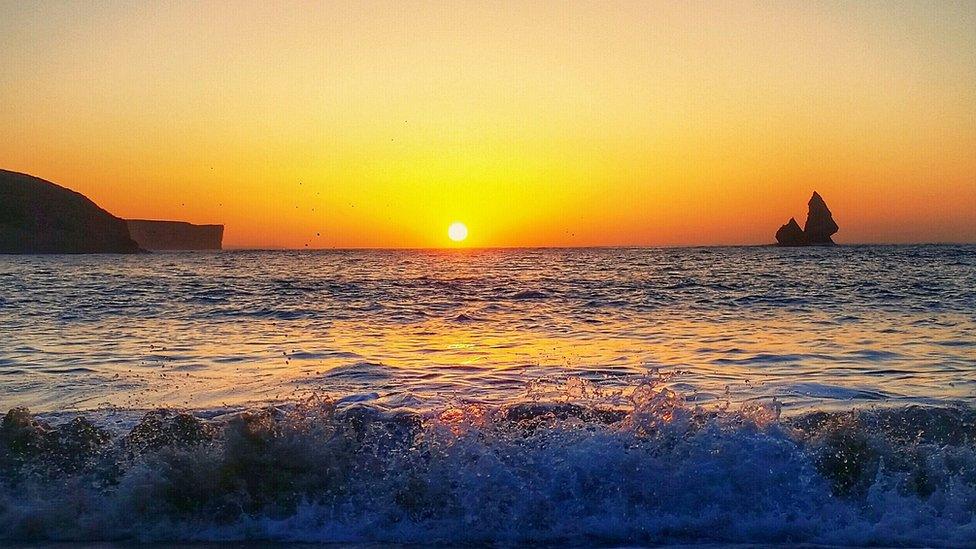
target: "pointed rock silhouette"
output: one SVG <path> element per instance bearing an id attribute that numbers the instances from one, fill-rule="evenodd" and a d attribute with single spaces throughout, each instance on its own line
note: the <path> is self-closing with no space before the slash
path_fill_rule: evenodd
<path id="1" fill-rule="evenodd" d="M 839 229 L 828 207 L 820 195 L 815 191 L 808 203 L 808 214 L 803 233 L 804 232 L 808 244 L 813 245 L 827 245 L 834 244 L 831 238 Z"/>
<path id="2" fill-rule="evenodd" d="M 831 236 L 837 232 L 839 228 L 832 216 L 831 212 L 821 196 L 815 191 L 808 203 L 808 213 L 805 225 L 802 230 L 794 218 L 790 218 L 788 223 L 780 227 L 776 234 L 777 245 L 790 247 L 818 245 L 834 245 Z"/>
<path id="3" fill-rule="evenodd" d="M 799 246 L 806 245 L 806 238 L 804 233 L 794 218 L 791 217 L 788 223 L 782 226 L 776 233 L 776 237 L 778 245 L 783 246 Z"/>

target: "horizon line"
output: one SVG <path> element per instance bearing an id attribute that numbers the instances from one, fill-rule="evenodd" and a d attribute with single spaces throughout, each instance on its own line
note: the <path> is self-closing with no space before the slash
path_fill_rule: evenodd
<path id="1" fill-rule="evenodd" d="M 693 248 L 778 248 L 777 243 L 766 243 L 764 244 L 717 244 L 633 245 L 593 245 L 571 246 L 551 245 L 529 246 L 441 246 L 417 247 L 371 246 L 300 247 L 225 247 L 220 250 L 199 250 L 203 251 L 454 251 L 477 250 L 522 250 L 573 249 L 670 249 Z M 957 246 L 976 245 L 976 241 L 933 241 L 931 242 L 880 242 L 836 243 L 832 245 L 802 247 L 807 248 L 857 247 L 870 246 Z"/>

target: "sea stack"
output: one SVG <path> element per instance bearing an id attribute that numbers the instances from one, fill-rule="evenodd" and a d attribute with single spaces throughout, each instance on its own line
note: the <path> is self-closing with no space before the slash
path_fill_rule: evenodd
<path id="1" fill-rule="evenodd" d="M 840 229 L 833 219 L 830 211 L 823 199 L 817 192 L 814 192 L 808 203 L 808 215 L 803 231 L 809 245 L 830 245 L 835 244 L 830 237 Z"/>
<path id="2" fill-rule="evenodd" d="M 831 237 L 840 229 L 833 219 L 832 214 L 822 197 L 815 191 L 808 203 L 808 215 L 802 231 L 793 217 L 775 233 L 778 246 L 790 247 L 805 246 L 824 246 L 835 245 Z"/>
<path id="3" fill-rule="evenodd" d="M 806 242 L 806 238 L 804 232 L 794 218 L 791 217 L 788 223 L 782 226 L 776 233 L 776 238 L 779 245 L 784 246 L 802 246 Z"/>
<path id="4" fill-rule="evenodd" d="M 89 253 L 136 253 L 140 251 L 137 243 L 131 238 L 125 221 L 109 213 L 81 194 L 36 177 L 6 170 L 0 170 L 0 253 L 28 254 Z"/>

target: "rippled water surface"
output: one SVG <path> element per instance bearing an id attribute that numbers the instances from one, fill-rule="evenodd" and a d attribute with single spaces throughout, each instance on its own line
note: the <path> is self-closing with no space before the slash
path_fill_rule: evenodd
<path id="1" fill-rule="evenodd" d="M 176 406 L 198 408 L 287 399 L 310 389 L 377 401 L 393 406 L 422 407 L 457 398 L 475 402 L 503 402 L 526 397 L 571 375 L 605 388 L 628 387 L 652 368 L 681 372 L 672 382 L 687 399 L 700 402 L 778 397 L 790 409 L 869 403 L 971 401 L 976 392 L 976 246 L 902 246 L 804 249 L 755 248 L 161 253 L 141 256 L 0 256 L 0 403 L 40 410 L 90 409 L 109 405 L 133 408 Z"/>
<path id="2" fill-rule="evenodd" d="M 976 246 L 903 246 L 893 247 L 273 252 L 169 253 L 136 256 L 0 257 L 0 526 L 0 545 L 16 541 L 249 541 L 457 544 L 635 545 L 751 543 L 976 547 Z"/>

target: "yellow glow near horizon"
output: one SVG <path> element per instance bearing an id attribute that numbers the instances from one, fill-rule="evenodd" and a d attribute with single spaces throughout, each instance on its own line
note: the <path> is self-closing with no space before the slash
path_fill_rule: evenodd
<path id="1" fill-rule="evenodd" d="M 458 222 L 453 222 L 448 229 L 448 237 L 453 241 L 459 243 L 465 240 L 468 236 L 468 229 L 465 224 Z"/>
<path id="2" fill-rule="evenodd" d="M 839 242 L 976 241 L 976 2 L 712 2 L 707 3 L 558 1 L 424 2 L 241 2 L 8 2 L 0 4 L 0 168 L 30 173 L 79 191 L 117 216 L 225 223 L 226 247 L 449 247 L 442 230 L 455 218 L 477 227 L 464 246 L 541 246 L 755 244 L 772 242 L 775 230 L 793 215 L 802 223 L 810 194 L 817 189 L 836 215 Z"/>

